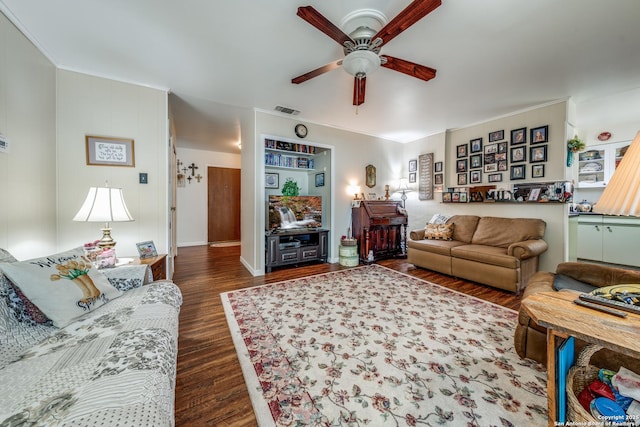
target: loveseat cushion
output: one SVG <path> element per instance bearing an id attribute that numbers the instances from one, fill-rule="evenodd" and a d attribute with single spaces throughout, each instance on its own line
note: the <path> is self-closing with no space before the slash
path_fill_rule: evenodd
<path id="1" fill-rule="evenodd" d="M 571 277 L 561 274 L 556 274 L 553 281 L 553 289 L 557 291 L 566 289 L 568 290 L 572 290 L 584 293 L 588 293 L 598 288 L 585 282 L 579 281 Z"/>
<path id="2" fill-rule="evenodd" d="M 408 240 L 408 247 L 414 249 L 421 251 L 438 254 L 442 255 L 451 256 L 451 249 L 455 247 L 465 245 L 465 243 L 460 242 L 456 241 L 436 240 Z"/>
<path id="3" fill-rule="evenodd" d="M 453 240 L 454 240 L 466 243 L 471 243 L 473 236 L 479 221 L 481 217 L 470 215 L 453 215 L 447 222 L 447 224 L 454 224 Z"/>
<path id="4" fill-rule="evenodd" d="M 546 227 L 546 223 L 542 220 L 533 218 L 513 218 L 491 217 L 482 217 L 479 221 L 476 229 L 471 240 L 474 245 L 483 245 L 507 248 L 510 244 L 521 241 L 542 239 L 544 235 Z"/>
<path id="5" fill-rule="evenodd" d="M 458 246 L 451 249 L 451 257 L 464 259 L 481 263 L 503 267 L 511 269 L 516 269 L 520 267 L 520 260 L 507 254 L 507 250 L 501 247 L 489 246 L 472 244 Z"/>

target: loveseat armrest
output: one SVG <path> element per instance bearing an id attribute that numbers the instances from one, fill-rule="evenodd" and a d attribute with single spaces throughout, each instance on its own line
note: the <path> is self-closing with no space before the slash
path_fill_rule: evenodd
<path id="1" fill-rule="evenodd" d="M 416 229 L 418 230 L 414 230 L 410 231 L 410 236 L 409 234 L 410 239 L 415 240 L 423 240 L 425 235 L 425 229 Z"/>
<path id="2" fill-rule="evenodd" d="M 508 254 L 515 257 L 519 259 L 526 259 L 536 257 L 544 252 L 548 249 L 548 245 L 545 240 L 539 239 L 529 240 L 520 242 L 512 243 L 508 248 Z"/>
<path id="3" fill-rule="evenodd" d="M 640 271 L 631 270 L 603 265 L 580 262 L 565 262 L 558 264 L 556 269 L 556 273 L 571 277 L 576 280 L 598 287 L 602 287 L 620 284 L 631 283 L 640 283 Z"/>

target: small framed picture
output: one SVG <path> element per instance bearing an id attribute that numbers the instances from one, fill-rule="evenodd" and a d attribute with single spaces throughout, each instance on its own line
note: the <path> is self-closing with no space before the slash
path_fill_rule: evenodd
<path id="1" fill-rule="evenodd" d="M 511 130 L 511 145 L 525 144 L 526 142 L 526 127 L 525 127 L 517 129 Z"/>
<path id="2" fill-rule="evenodd" d="M 525 165 L 517 165 L 515 166 L 511 166 L 510 177 L 511 180 L 520 180 L 525 179 L 525 171 L 526 173 Z"/>
<path id="3" fill-rule="evenodd" d="M 468 153 L 468 144 L 462 144 L 457 146 L 457 158 L 460 158 L 467 157 Z"/>
<path id="4" fill-rule="evenodd" d="M 481 153 L 483 148 L 482 138 L 478 138 L 476 139 L 470 140 L 470 152 L 473 153 Z"/>
<path id="5" fill-rule="evenodd" d="M 265 175 L 265 188 L 272 188 L 276 189 L 279 188 L 279 175 L 278 173 L 274 173 L 266 172 Z"/>
<path id="6" fill-rule="evenodd" d="M 475 169 L 482 168 L 482 159 L 483 155 L 481 154 L 470 155 L 470 169 Z"/>
<path id="7" fill-rule="evenodd" d="M 152 258 L 158 255 L 156 248 L 153 241 L 147 241 L 141 242 L 136 244 L 140 259 Z"/>
<path id="8" fill-rule="evenodd" d="M 533 144 L 548 142 L 548 125 L 534 128 L 530 129 L 530 143 Z"/>
<path id="9" fill-rule="evenodd" d="M 86 135 L 86 164 L 94 166 L 114 166 L 135 167 L 135 162 L 134 139 L 119 138 L 95 136 Z"/>
<path id="10" fill-rule="evenodd" d="M 324 172 L 320 173 L 315 174 L 315 186 L 317 187 L 321 187 L 325 185 L 325 176 Z"/>
<path id="11" fill-rule="evenodd" d="M 503 154 L 507 153 L 507 142 L 501 142 L 497 144 L 497 153 L 499 154 Z"/>
<path id="12" fill-rule="evenodd" d="M 498 148 L 497 144 L 488 144 L 484 146 L 484 154 L 493 154 L 497 153 Z"/>
<path id="13" fill-rule="evenodd" d="M 468 164 L 467 159 L 461 159 L 457 160 L 457 168 L 456 168 L 458 173 L 466 172 L 467 170 L 467 166 Z"/>
<path id="14" fill-rule="evenodd" d="M 459 195 L 459 202 L 462 203 L 467 203 L 468 201 L 468 193 L 466 192 L 460 192 Z"/>
<path id="15" fill-rule="evenodd" d="M 460 192 L 453 192 L 452 195 L 452 202 L 456 203 L 460 201 Z"/>
<path id="16" fill-rule="evenodd" d="M 452 202 L 452 192 L 444 192 L 443 191 L 442 196 L 443 203 L 448 203 Z"/>
<path id="17" fill-rule="evenodd" d="M 457 184 L 460 185 L 467 185 L 467 174 L 465 173 L 459 173 L 457 176 Z"/>
<path id="18" fill-rule="evenodd" d="M 434 163 L 434 172 L 438 173 L 443 171 L 443 162 L 441 161 Z"/>
<path id="19" fill-rule="evenodd" d="M 441 173 L 434 175 L 434 184 L 437 185 L 443 185 L 443 174 Z"/>
<path id="20" fill-rule="evenodd" d="M 487 173 L 494 172 L 498 171 L 498 164 L 494 162 L 492 163 L 485 163 L 484 168 L 484 172 Z"/>
<path id="21" fill-rule="evenodd" d="M 533 188 L 529 193 L 527 200 L 530 201 L 536 201 L 539 199 L 541 190 L 540 188 Z"/>
<path id="22" fill-rule="evenodd" d="M 543 145 L 541 146 L 531 146 L 530 149 L 530 161 L 531 163 L 540 162 L 546 162 L 547 160 L 547 145 Z"/>
<path id="23" fill-rule="evenodd" d="M 488 179 L 490 183 L 495 182 L 502 182 L 502 173 L 493 173 L 495 174 L 490 174 L 488 175 Z"/>
<path id="24" fill-rule="evenodd" d="M 525 162 L 526 160 L 526 147 L 512 147 L 510 150 L 510 163 Z"/>
<path id="25" fill-rule="evenodd" d="M 474 184 L 481 183 L 482 179 L 482 172 L 479 170 L 475 170 L 470 172 L 470 183 Z"/>
<path id="26" fill-rule="evenodd" d="M 409 183 L 415 183 L 416 181 L 416 172 L 411 172 L 413 173 L 409 173 Z"/>
<path id="27" fill-rule="evenodd" d="M 410 172 L 416 172 L 417 170 L 417 159 L 413 159 L 409 161 L 409 165 L 408 170 Z"/>
<path id="28" fill-rule="evenodd" d="M 489 142 L 495 142 L 504 139 L 504 130 L 500 130 L 498 131 L 490 132 L 488 138 Z"/>
<path id="29" fill-rule="evenodd" d="M 545 176 L 545 165 L 543 164 L 535 164 L 537 165 L 532 165 L 532 178 L 541 178 Z"/>

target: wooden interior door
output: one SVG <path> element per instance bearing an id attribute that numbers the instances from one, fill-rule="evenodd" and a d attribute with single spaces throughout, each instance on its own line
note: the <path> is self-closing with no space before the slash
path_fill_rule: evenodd
<path id="1" fill-rule="evenodd" d="M 240 209 L 241 205 L 240 176 L 240 169 L 212 167 L 208 167 L 208 240 L 210 243 L 217 242 L 225 242 L 240 241 Z"/>

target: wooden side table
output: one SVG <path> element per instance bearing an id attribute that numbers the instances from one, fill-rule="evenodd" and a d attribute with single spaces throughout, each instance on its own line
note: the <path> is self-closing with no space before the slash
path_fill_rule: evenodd
<path id="1" fill-rule="evenodd" d="M 162 280 L 166 279 L 166 254 L 159 254 L 158 256 L 142 259 L 138 257 L 134 258 L 133 264 L 145 264 L 150 266 L 152 272 L 153 280 Z"/>
<path id="2" fill-rule="evenodd" d="M 536 323 L 547 328 L 547 382 L 549 422 L 549 426 L 554 426 L 557 419 L 556 357 L 558 346 L 569 336 L 610 349 L 616 352 L 640 359 L 640 314 L 628 313 L 627 317 L 623 318 L 574 304 L 573 301 L 578 297 L 578 293 L 564 291 L 562 292 L 542 292 L 529 296 L 522 301 L 522 307 Z"/>

